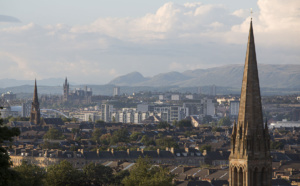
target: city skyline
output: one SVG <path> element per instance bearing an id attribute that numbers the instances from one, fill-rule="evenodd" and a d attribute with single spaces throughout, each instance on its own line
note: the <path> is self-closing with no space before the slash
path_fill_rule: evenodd
<path id="1" fill-rule="evenodd" d="M 67 77 L 79 83 L 106 84 L 115 77 L 139 70 L 144 76 L 150 76 L 171 71 L 183 71 L 234 64 L 243 64 L 245 50 L 244 41 L 247 37 L 248 25 L 250 18 L 250 8 L 253 8 L 253 20 L 259 48 L 257 53 L 260 64 L 299 64 L 300 55 L 298 54 L 299 46 L 300 17 L 296 10 L 300 7 L 298 0 L 289 0 L 289 3 L 281 0 L 269 2 L 265 0 L 253 1 L 246 4 L 232 0 L 227 2 L 217 1 L 199 1 L 195 3 L 177 0 L 172 2 L 163 1 L 154 1 L 145 5 L 135 1 L 130 1 L 126 3 L 118 1 L 112 2 L 93 2 L 89 4 L 83 4 L 78 1 L 61 3 L 55 1 L 51 3 L 32 1 L 25 3 L 17 0 L 3 3 L 0 19 L 0 39 L 4 42 L 0 43 L 0 64 L 5 71 L 1 74 L 0 79 L 6 78 L 21 79 L 43 79 L 57 77 L 62 78 Z"/>

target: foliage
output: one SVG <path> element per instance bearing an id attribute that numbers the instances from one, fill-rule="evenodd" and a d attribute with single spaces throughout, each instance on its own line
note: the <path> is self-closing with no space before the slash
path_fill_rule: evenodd
<path id="1" fill-rule="evenodd" d="M 192 124 L 190 120 L 182 119 L 184 120 L 180 120 L 177 124 L 178 127 L 192 127 Z"/>
<path id="2" fill-rule="evenodd" d="M 49 166 L 47 173 L 46 180 L 46 185 L 51 186 L 65 186 L 78 185 L 82 185 L 83 181 L 83 174 L 79 171 L 74 168 L 71 163 L 65 160 L 64 160 L 59 163 L 60 164 Z"/>
<path id="3" fill-rule="evenodd" d="M 141 140 L 142 143 L 146 146 L 154 145 L 155 146 L 156 145 L 154 140 L 153 139 L 148 137 L 147 135 L 143 135 L 142 139 Z"/>
<path id="4" fill-rule="evenodd" d="M 129 176 L 130 174 L 128 170 L 125 170 L 121 171 L 115 174 L 113 179 L 112 181 L 112 185 L 121 185 L 121 183 L 124 178 Z"/>
<path id="5" fill-rule="evenodd" d="M 111 140 L 111 134 L 107 133 L 109 134 L 105 134 L 100 137 L 100 143 L 105 145 L 109 145 L 109 144 Z"/>
<path id="6" fill-rule="evenodd" d="M 115 144 L 119 142 L 129 142 L 129 133 L 127 129 L 126 128 L 122 128 L 122 129 L 115 131 L 112 136 L 110 142 L 111 145 Z"/>
<path id="7" fill-rule="evenodd" d="M 105 121 L 101 120 L 96 120 L 96 123 L 99 124 L 105 123 Z"/>
<path id="8" fill-rule="evenodd" d="M 221 132 L 223 130 L 219 127 L 213 127 L 212 130 L 212 132 Z"/>
<path id="9" fill-rule="evenodd" d="M 211 151 L 211 145 L 202 145 L 199 149 L 200 152 L 201 150 L 202 154 L 205 149 L 208 153 L 209 152 Z"/>
<path id="10" fill-rule="evenodd" d="M 203 123 L 207 124 L 213 120 L 212 118 L 213 117 L 209 115 L 205 115 L 203 118 Z"/>
<path id="11" fill-rule="evenodd" d="M 147 186 L 162 185 L 166 186 L 168 185 L 172 185 L 172 180 L 174 177 L 174 175 L 170 174 L 168 170 L 164 168 L 152 165 L 151 161 L 148 157 L 142 158 L 140 156 L 133 168 L 130 172 L 130 175 L 122 180 L 122 184 L 126 186 L 140 186 L 149 185 Z"/>
<path id="12" fill-rule="evenodd" d="M 271 140 L 270 147 L 272 149 L 283 149 L 284 145 L 285 144 L 280 141 L 275 141 Z"/>
<path id="13" fill-rule="evenodd" d="M 59 143 L 51 143 L 48 141 L 44 141 L 43 145 L 42 143 L 41 145 L 42 149 L 59 149 L 60 148 Z"/>
<path id="14" fill-rule="evenodd" d="M 72 121 L 72 119 L 64 117 L 61 117 L 61 118 L 64 123 Z"/>
<path id="15" fill-rule="evenodd" d="M 232 124 L 229 118 L 230 117 L 224 117 L 220 119 L 218 123 L 219 126 L 231 126 Z"/>
<path id="16" fill-rule="evenodd" d="M 155 140 L 157 146 L 158 146 L 163 149 L 165 149 L 167 147 L 172 148 L 170 147 L 179 148 L 178 144 L 177 144 L 176 140 L 172 139 L 174 138 L 166 137 L 165 137 Z"/>
<path id="17" fill-rule="evenodd" d="M 130 136 L 130 141 L 135 141 L 143 134 L 140 132 L 133 132 Z"/>
<path id="18" fill-rule="evenodd" d="M 97 128 L 93 131 L 91 139 L 92 140 L 95 142 L 99 143 L 100 141 L 99 142 L 100 137 L 103 133 L 103 131 L 101 129 Z"/>
<path id="19" fill-rule="evenodd" d="M 4 119 L 0 118 L 0 185 L 7 185 L 9 179 L 14 179 L 12 178 L 16 177 L 15 171 L 11 170 L 10 167 L 12 165 L 12 161 L 11 163 L 10 158 L 6 149 L 1 146 L 2 142 L 7 140 L 10 141 L 14 140 L 11 138 L 20 134 L 20 133 L 19 129 L 15 128 L 13 128 L 3 127 L 3 120 Z"/>
<path id="20" fill-rule="evenodd" d="M 96 165 L 94 163 L 90 163 L 83 168 L 83 172 L 86 180 L 86 183 L 89 185 L 108 185 L 112 182 L 113 178 L 113 172 L 112 168 L 105 166 L 100 164 Z"/>
<path id="21" fill-rule="evenodd" d="M 44 139 L 55 140 L 61 140 L 65 138 L 63 134 L 62 136 L 62 132 L 57 129 L 53 128 L 52 128 L 48 130 L 43 137 Z"/>
<path id="22" fill-rule="evenodd" d="M 165 129 L 171 125 L 167 124 L 169 123 L 165 121 L 163 121 L 159 122 L 159 124 L 157 126 L 158 129 L 163 129 L 161 128 Z"/>
<path id="23" fill-rule="evenodd" d="M 33 164 L 29 164 L 25 161 L 23 161 L 21 165 L 14 168 L 14 169 L 18 174 L 19 178 L 12 181 L 11 180 L 11 185 L 20 186 L 33 186 L 31 185 L 38 186 L 43 185 L 43 180 L 46 174 L 45 170 Z"/>

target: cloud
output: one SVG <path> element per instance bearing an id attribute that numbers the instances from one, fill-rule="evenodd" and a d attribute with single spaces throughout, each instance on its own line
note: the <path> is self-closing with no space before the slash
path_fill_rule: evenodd
<path id="1" fill-rule="evenodd" d="M 173 3 L 166 3 L 152 13 L 148 13 L 143 16 L 134 18 L 130 17 L 120 18 L 113 17 L 99 18 L 89 24 L 83 25 L 70 25 L 58 24 L 42 26 L 34 23 L 22 24 L 15 26 L 8 25 L 0 28 L 0 57 L 2 69 L 7 69 L 0 77 L 4 78 L 31 79 L 36 78 L 63 77 L 67 76 L 77 82 L 104 83 L 119 75 L 134 71 L 142 72 L 146 77 L 171 70 L 181 71 L 199 68 L 230 64 L 239 62 L 243 63 L 250 19 L 250 11 L 243 9 L 232 11 L 222 4 L 187 3 L 180 5 Z M 256 43 L 259 48 L 258 57 L 264 59 L 264 63 L 297 63 L 300 59 L 299 48 L 300 42 L 300 17 L 299 13 L 300 7 L 300 0 L 258 0 L 259 11 L 253 13 L 253 20 Z"/>

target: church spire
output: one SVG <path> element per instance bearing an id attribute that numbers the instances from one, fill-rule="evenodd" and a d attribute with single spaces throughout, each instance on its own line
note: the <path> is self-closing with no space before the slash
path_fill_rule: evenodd
<path id="1" fill-rule="evenodd" d="M 35 80 L 34 93 L 33 98 L 33 102 L 38 102 L 38 98 L 37 87 L 36 78 Z"/>
<path id="2" fill-rule="evenodd" d="M 268 129 L 264 125 L 262 114 L 262 110 L 260 90 L 257 64 L 252 20 L 251 18 L 248 40 L 244 69 L 241 93 L 239 113 L 237 123 L 236 125 L 234 124 L 233 132 L 231 140 L 231 153 L 229 159 L 229 185 L 232 186 L 241 185 L 245 186 L 262 185 L 271 185 L 272 161 L 270 154 L 270 137 L 268 133 Z"/>
<path id="3" fill-rule="evenodd" d="M 36 78 L 35 80 L 34 92 L 33 99 L 31 108 L 30 121 L 30 122 L 36 124 L 36 125 L 41 124 L 40 119 L 40 111 L 38 98 L 37 87 Z"/>
<path id="4" fill-rule="evenodd" d="M 247 127 L 246 124 L 247 122 L 250 131 L 263 129 L 262 107 L 261 104 L 260 88 L 259 84 L 257 63 L 255 47 L 254 36 L 253 32 L 252 19 L 251 19 L 249 32 L 247 49 L 244 69 L 243 82 L 242 80 L 241 96 L 239 112 L 238 121 L 239 127 L 241 124 L 243 128 Z"/>

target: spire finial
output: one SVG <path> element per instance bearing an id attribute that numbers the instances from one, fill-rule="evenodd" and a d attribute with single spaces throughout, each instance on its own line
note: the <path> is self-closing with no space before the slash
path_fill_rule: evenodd
<path id="1" fill-rule="evenodd" d="M 251 16 L 251 20 L 252 22 L 252 18 L 253 12 L 252 7 L 250 10 Z"/>

